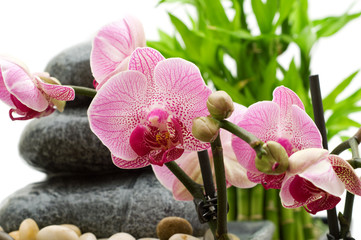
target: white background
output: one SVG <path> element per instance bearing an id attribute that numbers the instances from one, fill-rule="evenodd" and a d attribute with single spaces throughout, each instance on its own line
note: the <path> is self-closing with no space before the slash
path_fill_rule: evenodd
<path id="1" fill-rule="evenodd" d="M 43 71 L 48 61 L 64 49 L 85 41 L 90 41 L 92 37 L 100 27 L 112 21 L 117 20 L 126 14 L 130 14 L 139 18 L 143 23 L 148 41 L 157 39 L 157 29 L 160 28 L 169 32 L 173 31 L 166 12 L 168 10 L 181 14 L 180 6 L 176 4 L 156 7 L 157 0 L 104 0 L 100 1 L 88 0 L 64 0 L 60 1 L 38 0 L 29 1 L 25 0 L 1 0 L 0 25 L 0 54 L 8 54 L 20 59 L 34 72 Z M 361 19 L 357 19 L 347 26 L 335 36 L 321 40 L 313 50 L 312 74 L 320 74 L 321 87 L 324 94 L 328 93 L 337 83 L 353 72 L 361 67 Z M 0 202 L 12 193 L 30 183 L 44 179 L 45 175 L 29 167 L 18 154 L 18 143 L 22 130 L 28 122 L 20 121 L 12 122 L 8 116 L 8 107 L 0 102 Z M 354 1 L 348 0 L 309 0 L 309 12 L 312 19 L 320 18 L 326 16 L 343 14 Z M 361 225 L 361 199 L 356 196 L 355 201 L 353 226 Z M 361 238 L 361 228 L 354 227 L 353 232 L 356 239 Z M 350 90 L 361 86 L 361 76 L 358 76 Z M 361 2 L 357 1 L 350 12 L 361 11 Z M 331 143 L 330 149 L 338 143 L 336 141 Z"/>

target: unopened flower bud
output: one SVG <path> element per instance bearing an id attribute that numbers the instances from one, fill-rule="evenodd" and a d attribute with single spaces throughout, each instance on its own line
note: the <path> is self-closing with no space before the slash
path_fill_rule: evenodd
<path id="1" fill-rule="evenodd" d="M 222 91 L 216 91 L 209 96 L 207 102 L 207 107 L 210 113 L 215 119 L 222 120 L 228 118 L 232 114 L 234 110 L 234 106 L 233 102 L 231 98 L 226 92 Z"/>
<path id="2" fill-rule="evenodd" d="M 199 117 L 194 119 L 193 120 L 192 133 L 194 137 L 201 141 L 206 142 L 213 142 L 216 138 L 218 136 L 219 130 L 219 122 L 216 120 L 210 117 Z"/>
<path id="3" fill-rule="evenodd" d="M 273 141 L 269 141 L 262 146 L 262 147 L 266 154 L 263 154 L 261 158 L 257 157 L 256 158 L 255 162 L 256 164 L 256 168 L 260 171 L 267 174 L 274 175 L 282 174 L 283 173 L 287 170 L 289 162 L 288 161 L 288 155 L 286 151 L 283 147 L 282 145 L 277 142 Z"/>

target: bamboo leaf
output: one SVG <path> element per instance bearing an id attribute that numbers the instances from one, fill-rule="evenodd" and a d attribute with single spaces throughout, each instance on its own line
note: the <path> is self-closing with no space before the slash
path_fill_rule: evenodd
<path id="1" fill-rule="evenodd" d="M 261 33 L 266 34 L 271 33 L 273 29 L 273 21 L 278 8 L 278 1 L 276 0 L 267 0 L 264 4 L 262 0 L 251 0 L 251 2 L 252 8 L 256 18 Z"/>
<path id="2" fill-rule="evenodd" d="M 339 84 L 323 99 L 323 103 L 324 109 L 325 111 L 329 109 L 336 103 L 336 99 L 346 88 L 352 81 L 358 73 L 360 71 L 358 70 L 346 78 Z"/>
<path id="3" fill-rule="evenodd" d="M 335 17 L 337 16 L 328 17 L 321 19 L 320 19 L 313 21 L 313 25 L 318 29 L 317 32 L 317 38 L 326 37 L 330 36 L 334 34 L 344 27 L 346 24 L 355 19 L 361 16 L 361 12 L 352 14 L 348 14 L 346 11 L 346 13 L 340 16 Z"/>

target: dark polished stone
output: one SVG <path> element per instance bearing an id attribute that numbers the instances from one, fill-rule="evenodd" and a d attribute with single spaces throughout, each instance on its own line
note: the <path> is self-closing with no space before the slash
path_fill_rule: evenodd
<path id="1" fill-rule="evenodd" d="M 43 182 L 31 184 L 15 193 L 2 203 L 0 210 L 0 224 L 7 232 L 16 230 L 25 218 L 33 218 L 38 224 L 40 228 L 53 224 L 59 224 L 68 223 L 77 225 L 84 232 L 92 232 L 99 238 L 108 237 L 117 232 L 126 232 L 137 238 L 146 237 L 156 237 L 156 227 L 158 222 L 165 217 L 172 216 L 183 217 L 191 223 L 194 230 L 194 235 L 199 236 L 203 235 L 208 224 L 201 225 L 198 220 L 193 202 L 174 201 L 172 194 L 162 186 L 148 167 L 147 170 L 133 170 L 127 173 L 117 174 L 79 176 L 63 176 L 53 177 Z"/>

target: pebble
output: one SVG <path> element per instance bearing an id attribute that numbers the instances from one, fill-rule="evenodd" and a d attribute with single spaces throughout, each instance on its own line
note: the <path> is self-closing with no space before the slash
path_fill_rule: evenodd
<path id="1" fill-rule="evenodd" d="M 80 236 L 79 239 L 80 240 L 97 240 L 96 236 L 92 233 L 88 232 L 90 233 L 85 233 Z"/>
<path id="2" fill-rule="evenodd" d="M 57 225 L 51 225 L 41 229 L 37 235 L 37 236 L 36 240 L 79 240 L 79 238 L 77 234 L 72 230 L 66 227 Z"/>
<path id="3" fill-rule="evenodd" d="M 0 231 L 4 232 L 3 228 L 0 226 Z"/>
<path id="4" fill-rule="evenodd" d="M 14 232 L 10 232 L 9 235 L 15 240 L 19 240 L 20 239 L 19 232 L 20 231 L 12 231 Z"/>
<path id="5" fill-rule="evenodd" d="M 172 236 L 175 234 L 180 233 L 191 235 L 192 235 L 193 231 L 191 224 L 185 219 L 184 218 L 176 217 L 166 217 L 161 220 L 158 224 L 156 229 L 157 235 L 160 240 L 167 240 Z"/>
<path id="6" fill-rule="evenodd" d="M 127 233 L 123 233 L 124 232 L 120 233 L 117 233 L 111 236 L 108 240 L 136 240 L 133 236 Z"/>
<path id="7" fill-rule="evenodd" d="M 203 239 L 206 240 L 214 240 L 214 238 L 213 234 L 209 228 L 204 235 Z M 235 235 L 231 233 L 228 233 L 228 236 L 230 240 L 240 240 L 240 238 Z"/>
<path id="8" fill-rule="evenodd" d="M 23 220 L 19 228 L 19 239 L 24 240 L 36 240 L 36 236 L 39 231 L 39 228 L 37 224 L 33 219 L 29 218 L 24 220 Z"/>
<path id="9" fill-rule="evenodd" d="M 0 231 L 0 240 L 14 240 L 11 236 L 6 233 L 2 231 Z"/>
<path id="10" fill-rule="evenodd" d="M 168 239 L 171 240 L 198 240 L 200 239 L 193 236 L 186 234 L 178 233 L 173 235 Z"/>
<path id="11" fill-rule="evenodd" d="M 81 231 L 76 225 L 70 224 L 61 224 L 60 226 L 66 227 L 72 230 L 79 236 L 83 235 L 82 234 Z"/>

